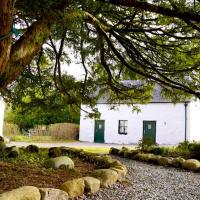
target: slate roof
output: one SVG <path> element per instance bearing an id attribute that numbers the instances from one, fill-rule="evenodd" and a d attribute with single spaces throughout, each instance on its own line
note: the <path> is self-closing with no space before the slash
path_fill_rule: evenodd
<path id="1" fill-rule="evenodd" d="M 172 102 L 164 98 L 161 94 L 162 88 L 161 86 L 157 84 L 154 89 L 152 97 L 152 101 L 151 99 L 150 103 L 169 103 Z M 124 80 L 126 81 L 121 81 L 125 86 L 130 87 L 139 87 L 143 85 L 143 83 L 141 81 L 137 80 Z M 101 97 L 98 101 L 99 104 L 103 104 L 107 103 L 108 98 L 108 94 L 105 94 L 105 95 Z"/>

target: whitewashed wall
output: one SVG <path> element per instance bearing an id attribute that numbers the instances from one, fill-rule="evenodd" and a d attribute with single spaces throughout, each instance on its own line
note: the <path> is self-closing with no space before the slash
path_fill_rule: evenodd
<path id="1" fill-rule="evenodd" d="M 189 129 L 190 135 L 190 141 L 194 140 L 196 141 L 200 141 L 200 102 L 198 99 L 197 101 L 191 102 L 190 105 L 190 118 L 189 116 L 190 125 Z"/>
<path id="2" fill-rule="evenodd" d="M 156 121 L 156 142 L 159 144 L 176 144 L 185 140 L 185 110 L 184 103 L 173 104 L 171 103 L 151 103 L 144 105 L 140 105 L 141 112 L 139 113 L 135 112 L 133 113 L 131 108 L 126 105 L 122 105 L 116 110 L 110 110 L 106 104 L 99 104 L 98 108 L 101 113 L 101 119 L 105 121 L 105 130 L 104 135 L 105 143 L 117 143 L 122 144 L 137 143 L 142 138 L 143 132 L 143 120 Z M 85 113 L 81 111 L 80 130 L 80 134 L 79 138 L 81 141 L 85 141 L 94 142 L 94 120 L 92 119 L 85 118 Z M 122 135 L 118 134 L 118 120 L 128 120 L 128 135 Z M 89 110 L 87 106 L 83 105 L 82 106 L 83 109 Z M 189 119 L 188 121 L 188 128 L 189 126 Z M 188 139 L 189 137 L 189 130 L 188 132 Z"/>
<path id="3" fill-rule="evenodd" d="M 4 114 L 4 102 L 2 98 L 0 96 L 0 136 L 4 135 L 3 134 L 3 128 Z"/>

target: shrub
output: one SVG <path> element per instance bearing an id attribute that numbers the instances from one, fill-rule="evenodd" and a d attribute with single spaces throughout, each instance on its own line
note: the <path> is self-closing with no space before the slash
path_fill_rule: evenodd
<path id="1" fill-rule="evenodd" d="M 190 157 L 196 159 L 200 160 L 200 143 L 194 142 L 195 143 L 190 143 L 188 147 L 190 153 Z"/>
<path id="2" fill-rule="evenodd" d="M 144 138 L 140 140 L 139 141 L 137 148 L 142 151 L 144 152 L 148 152 L 152 147 L 158 145 L 156 144 L 155 143 L 152 139 L 153 138 L 147 137 Z"/>
<path id="3" fill-rule="evenodd" d="M 177 149 L 181 150 L 182 151 L 188 151 L 189 150 L 190 142 L 188 141 L 183 141 L 185 142 L 180 142 L 178 146 L 177 145 Z"/>
<path id="4" fill-rule="evenodd" d="M 163 147 L 151 147 L 149 151 L 149 153 L 152 153 L 156 155 L 163 155 L 165 152 L 167 150 Z"/>
<path id="5" fill-rule="evenodd" d="M 30 153 L 38 153 L 39 151 L 39 147 L 38 147 L 35 145 L 28 145 L 26 148 L 26 150 Z"/>

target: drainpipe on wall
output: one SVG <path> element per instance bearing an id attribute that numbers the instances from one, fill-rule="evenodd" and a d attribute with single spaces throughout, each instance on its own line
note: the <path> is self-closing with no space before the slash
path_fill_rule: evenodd
<path id="1" fill-rule="evenodd" d="M 187 141 L 187 110 L 188 102 L 186 102 L 184 103 L 185 109 L 185 141 Z"/>

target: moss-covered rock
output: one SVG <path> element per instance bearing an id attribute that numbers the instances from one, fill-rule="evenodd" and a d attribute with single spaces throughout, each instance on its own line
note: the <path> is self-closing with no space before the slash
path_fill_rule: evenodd
<path id="1" fill-rule="evenodd" d="M 4 141 L 0 141 L 0 152 L 3 152 L 6 148 L 6 143 L 5 145 Z"/>
<path id="2" fill-rule="evenodd" d="M 77 179 L 70 180 L 64 183 L 60 186 L 60 189 L 68 193 L 69 197 L 73 198 L 76 197 L 83 195 L 85 187 L 85 183 L 83 179 L 81 178 Z"/>
<path id="3" fill-rule="evenodd" d="M 38 153 L 39 151 L 39 147 L 35 145 L 29 145 L 26 147 L 26 151 L 30 153 Z"/>
<path id="4" fill-rule="evenodd" d="M 53 148 L 49 148 L 48 152 L 48 156 L 51 158 L 53 158 L 58 157 L 62 155 L 62 150 L 58 147 L 51 147 Z"/>
<path id="5" fill-rule="evenodd" d="M 1 135 L 0 138 L 0 142 L 4 142 L 4 139 Z"/>
<path id="6" fill-rule="evenodd" d="M 138 159 L 139 161 L 148 162 L 152 156 L 152 154 L 144 154 L 140 153 L 138 156 Z"/>
<path id="7" fill-rule="evenodd" d="M 17 189 L 11 190 L 13 191 L 6 192 L 2 194 L 0 194 L 0 200 L 41 200 L 41 196 L 38 188 L 31 186 L 23 186 L 25 187 L 21 187 Z"/>
<path id="8" fill-rule="evenodd" d="M 116 166 L 117 167 L 112 167 L 109 169 L 116 171 L 118 175 L 117 181 L 118 180 L 120 182 L 124 181 L 126 177 L 127 171 L 125 168 L 118 167 Z"/>
<path id="9" fill-rule="evenodd" d="M 182 164 L 182 167 L 185 169 L 194 170 L 194 171 L 198 170 L 199 167 L 200 169 L 200 162 L 198 160 L 192 159 L 187 159 L 189 160 L 185 160 Z"/>
<path id="10" fill-rule="evenodd" d="M 111 186 L 117 181 L 118 177 L 118 175 L 116 171 L 109 169 L 98 169 L 100 170 L 95 170 L 91 175 L 96 178 L 100 180 L 100 183 L 102 187 L 107 187 Z"/>
<path id="11" fill-rule="evenodd" d="M 15 158 L 19 156 L 20 152 L 18 147 L 14 146 L 10 147 L 7 147 L 5 150 L 7 157 L 11 158 Z"/>
<path id="12" fill-rule="evenodd" d="M 118 154 L 120 150 L 116 148 L 112 147 L 111 147 L 109 151 L 109 154 L 114 155 L 118 155 Z"/>
<path id="13" fill-rule="evenodd" d="M 74 167 L 74 163 L 71 158 L 70 158 L 66 156 L 59 156 L 61 157 L 51 158 L 44 163 L 44 166 L 47 168 L 55 168 L 53 169 L 64 168 L 73 169 Z"/>
<path id="14" fill-rule="evenodd" d="M 182 165 L 184 162 L 186 160 L 180 157 L 175 158 L 173 159 L 171 164 L 172 164 L 173 167 L 177 167 L 178 168 L 182 167 Z"/>
<path id="15" fill-rule="evenodd" d="M 160 157 L 158 161 L 158 164 L 164 166 L 170 166 L 172 162 L 173 159 L 168 157 Z"/>
<path id="16" fill-rule="evenodd" d="M 41 200 L 68 200 L 69 198 L 69 196 L 65 191 L 53 188 L 40 188 L 39 190 L 41 194 Z"/>
<path id="17" fill-rule="evenodd" d="M 155 164 L 158 164 L 159 160 L 159 159 L 162 157 L 157 155 L 151 154 L 150 158 L 149 158 L 148 162 Z"/>
<path id="18" fill-rule="evenodd" d="M 90 193 L 95 194 L 100 188 L 100 181 L 97 179 L 93 177 L 83 177 L 83 178 L 85 185 L 85 191 L 86 193 Z"/>

